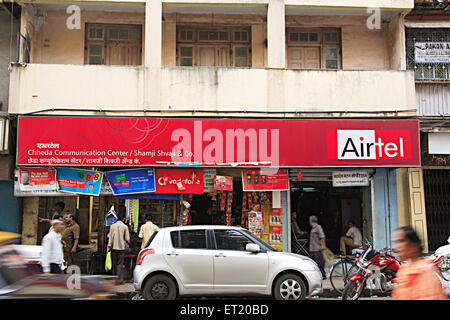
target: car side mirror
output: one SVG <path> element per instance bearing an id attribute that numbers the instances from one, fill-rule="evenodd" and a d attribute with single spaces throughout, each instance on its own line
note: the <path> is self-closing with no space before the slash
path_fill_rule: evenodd
<path id="1" fill-rule="evenodd" d="M 260 246 L 256 244 L 252 243 L 250 243 L 246 245 L 246 251 L 252 252 L 253 253 L 257 253 L 261 251 Z"/>

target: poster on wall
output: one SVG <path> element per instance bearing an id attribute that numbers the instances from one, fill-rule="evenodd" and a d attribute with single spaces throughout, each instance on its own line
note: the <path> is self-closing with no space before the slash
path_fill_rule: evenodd
<path id="1" fill-rule="evenodd" d="M 440 41 L 416 41 L 414 45 L 415 61 L 416 64 L 445 64 L 450 63 L 450 42 Z"/>
<path id="2" fill-rule="evenodd" d="M 214 183 L 214 190 L 227 191 L 233 191 L 233 177 L 229 176 L 215 176 Z"/>
<path id="3" fill-rule="evenodd" d="M 250 169 L 242 169 L 242 175 L 243 191 L 268 191 L 285 190 L 289 190 L 289 181 L 288 170 L 284 169 L 281 169 L 276 172 L 265 172 L 259 169 L 254 170 Z"/>
<path id="4" fill-rule="evenodd" d="M 135 169 L 112 171 L 106 172 L 105 174 L 114 195 L 137 194 L 144 193 L 148 193 L 155 192 L 155 172 L 153 168 L 144 168 L 140 169 Z"/>
<path id="5" fill-rule="evenodd" d="M 187 194 L 200 194 L 204 192 L 203 171 L 202 169 L 156 169 L 156 193 L 163 193 L 168 194 L 172 193 Z"/>
<path id="6" fill-rule="evenodd" d="M 62 192 L 74 193 L 78 194 L 91 195 L 99 196 L 102 182 L 103 174 L 102 172 L 69 168 L 57 168 L 57 178 L 59 186 L 59 190 Z"/>
<path id="7" fill-rule="evenodd" d="M 269 237 L 268 241 L 271 246 L 278 250 L 282 251 L 283 249 L 282 225 L 282 210 L 278 208 L 276 209 L 272 209 L 271 214 L 270 212 L 269 233 Z"/>
<path id="8" fill-rule="evenodd" d="M 261 238 L 263 234 L 264 225 L 263 224 L 263 217 L 262 212 L 251 211 L 248 215 L 249 231 L 256 236 L 257 236 Z"/>
<path id="9" fill-rule="evenodd" d="M 18 177 L 19 187 L 21 191 L 57 191 L 56 169 L 52 167 L 31 167 L 29 168 L 19 168 L 19 173 Z"/>

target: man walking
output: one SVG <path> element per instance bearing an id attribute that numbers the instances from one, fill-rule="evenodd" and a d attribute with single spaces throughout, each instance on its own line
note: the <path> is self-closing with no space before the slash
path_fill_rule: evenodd
<path id="1" fill-rule="evenodd" d="M 356 226 L 354 222 L 350 220 L 348 223 L 349 228 L 345 236 L 341 237 L 340 240 L 340 250 L 342 255 L 346 255 L 346 246 L 348 246 L 352 251 L 352 249 L 360 247 L 362 244 L 362 236 L 360 231 Z"/>
<path id="2" fill-rule="evenodd" d="M 124 260 L 125 244 L 130 241 L 129 229 L 124 223 L 126 218 L 123 213 L 119 214 L 118 221 L 111 226 L 109 236 L 108 246 L 108 251 L 111 251 L 111 257 L 112 261 L 113 273 L 118 277 L 117 281 L 118 285 L 123 283 L 123 268 Z"/>
<path id="3" fill-rule="evenodd" d="M 65 244 L 64 249 L 64 259 L 68 267 L 73 264 L 73 255 L 76 251 L 78 245 L 80 233 L 80 228 L 75 219 L 74 215 L 69 212 L 66 216 L 66 228 L 62 232 L 62 239 Z"/>
<path id="4" fill-rule="evenodd" d="M 317 263 L 322 274 L 322 278 L 326 280 L 326 276 L 324 268 L 325 263 L 322 251 L 326 249 L 325 239 L 325 235 L 322 228 L 318 223 L 318 220 L 316 216 L 309 216 L 309 223 L 312 228 L 310 232 L 310 243 L 309 245 L 310 257 Z"/>
<path id="5" fill-rule="evenodd" d="M 59 274 L 63 272 L 61 268 L 63 261 L 63 245 L 61 241 L 61 233 L 64 228 L 64 224 L 59 220 L 53 220 L 51 223 L 53 229 L 47 233 L 44 237 L 42 241 L 42 249 L 41 264 L 43 268 L 44 273 L 50 273 Z"/>
<path id="6" fill-rule="evenodd" d="M 145 217 L 145 224 L 141 226 L 139 234 L 139 238 L 143 239 L 142 240 L 141 249 L 144 249 L 148 241 L 155 231 L 159 230 L 158 226 L 152 223 L 152 216 L 148 213 Z"/>

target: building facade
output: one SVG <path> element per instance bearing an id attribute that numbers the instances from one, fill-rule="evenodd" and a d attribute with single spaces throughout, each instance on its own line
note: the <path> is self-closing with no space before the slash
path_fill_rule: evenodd
<path id="1" fill-rule="evenodd" d="M 404 222 L 412 225 L 421 232 L 425 243 L 430 252 L 445 244 L 449 235 L 450 221 L 448 210 L 450 203 L 448 197 L 449 192 L 450 162 L 450 89 L 448 85 L 450 78 L 449 72 L 448 47 L 450 36 L 450 24 L 449 5 L 447 1 L 428 1 L 416 0 L 414 10 L 407 15 L 405 22 L 405 26 L 407 50 L 407 69 L 415 71 L 417 117 L 420 119 L 422 167 L 410 171 L 409 184 L 411 209 L 414 213 L 411 217 L 418 217 Z M 440 51 L 441 46 L 445 51 Z"/>
<path id="2" fill-rule="evenodd" d="M 19 29 L 21 12 L 20 11 L 20 6 L 7 3 L 1 2 L 0 7 L 0 109 L 0 192 L 2 195 L 3 204 L 0 209 L 0 230 L 12 232 L 20 232 L 20 202 L 18 198 L 14 197 L 13 189 L 14 179 L 14 163 L 15 145 L 14 134 L 15 122 L 14 118 L 8 115 L 9 86 L 10 80 L 10 62 L 16 59 L 17 53 L 17 47 L 16 43 L 17 33 Z"/>
<path id="3" fill-rule="evenodd" d="M 49 215 L 55 203 L 64 199 L 67 211 L 78 211 L 83 241 L 88 244 L 97 231 L 99 252 L 104 250 L 105 216 L 112 204 L 129 212 L 132 205 L 139 206 L 139 215 L 151 211 L 161 215 L 159 223 L 165 225 L 184 223 L 184 200 L 192 203 L 191 223 L 224 223 L 240 225 L 254 204 L 260 204 L 264 222 L 263 238 L 283 250 L 291 250 L 291 212 L 297 212 L 299 228 L 308 229 L 307 220 L 310 215 L 317 215 L 327 234 L 327 245 L 336 253 L 339 249 L 339 238 L 346 231 L 348 219 L 356 221 L 365 236 L 379 248 L 390 246 L 390 233 L 410 214 L 399 208 L 408 189 L 403 172 L 420 169 L 418 122 L 416 118 L 415 73 L 407 68 L 405 17 L 414 7 L 413 0 L 371 1 L 234 0 L 194 1 L 79 1 L 76 5 L 63 1 L 22 1 L 20 58 L 11 68 L 9 113 L 18 117 L 17 168 L 38 167 L 72 167 L 106 172 L 134 168 L 156 167 L 155 176 L 170 181 L 174 169 L 192 169 L 192 180 L 205 175 L 206 169 L 214 169 L 214 175 L 232 177 L 233 204 L 214 191 L 189 194 L 182 185 L 177 191 L 161 191 L 159 196 L 118 198 L 110 192 L 94 196 L 55 192 L 50 196 L 21 193 L 19 185 L 14 189 L 23 202 L 23 232 L 28 243 L 38 243 L 46 228 L 38 223 L 37 215 Z M 260 184 L 276 174 L 264 171 L 274 167 L 282 169 L 281 181 L 289 180 L 289 186 L 250 188 L 248 184 Z M 165 152 L 183 150 L 180 158 L 170 154 L 153 155 L 157 146 Z M 337 185 L 337 177 L 347 177 L 345 188 Z M 139 142 L 149 142 L 133 149 L 126 144 Z M 342 174 L 349 171 L 364 182 Z M 219 213 L 204 210 L 216 206 Z M 124 154 L 137 152 L 131 159 Z M 119 143 L 125 134 L 127 143 Z"/>

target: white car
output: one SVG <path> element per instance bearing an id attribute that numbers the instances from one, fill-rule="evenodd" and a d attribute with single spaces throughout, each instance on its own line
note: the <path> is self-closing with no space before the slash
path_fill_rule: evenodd
<path id="1" fill-rule="evenodd" d="M 14 245 L 13 247 L 22 257 L 26 263 L 38 266 L 40 269 L 41 267 L 41 262 L 42 246 L 40 245 Z M 61 269 L 64 271 L 66 268 L 66 264 L 64 260 Z"/>
<path id="2" fill-rule="evenodd" d="M 316 263 L 307 257 L 296 254 L 277 251 L 245 229 L 238 227 L 216 226 L 185 226 L 163 228 L 153 234 L 146 246 L 139 254 L 134 272 L 134 286 L 137 291 L 141 291 L 145 299 L 154 300 L 158 299 L 165 300 L 174 299 L 178 296 L 193 295 L 272 295 L 275 299 L 286 300 L 298 300 L 310 296 L 316 295 L 322 292 L 322 275 Z"/>

